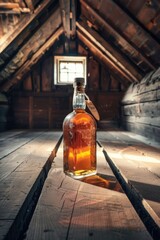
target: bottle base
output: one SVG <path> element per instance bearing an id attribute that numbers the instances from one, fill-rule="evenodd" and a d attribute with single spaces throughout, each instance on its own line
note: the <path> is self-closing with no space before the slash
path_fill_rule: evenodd
<path id="1" fill-rule="evenodd" d="M 80 179 L 84 179 L 83 178 L 91 176 L 96 175 L 97 171 L 96 170 L 94 171 L 86 171 L 82 170 L 84 171 L 69 172 L 71 171 L 64 171 L 65 174 L 73 178 L 74 179 L 78 179 L 76 180 Z"/>

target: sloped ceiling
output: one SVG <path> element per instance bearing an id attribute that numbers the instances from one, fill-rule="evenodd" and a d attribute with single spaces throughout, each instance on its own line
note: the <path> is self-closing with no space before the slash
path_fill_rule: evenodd
<path id="1" fill-rule="evenodd" d="M 64 45 L 66 54 L 71 54 L 70 49 L 70 44 L 79 41 L 94 55 L 119 77 L 120 81 L 138 82 L 149 72 L 157 69 L 160 65 L 160 0 L 65 0 L 36 0 L 15 1 L 2 1 L 0 4 L 0 30 L 1 34 L 0 43 L 0 91 L 7 91 L 21 80 L 24 76 L 54 44 L 63 36 Z M 6 25 L 6 18 L 8 22 Z M 13 21 L 16 17 L 16 21 Z"/>

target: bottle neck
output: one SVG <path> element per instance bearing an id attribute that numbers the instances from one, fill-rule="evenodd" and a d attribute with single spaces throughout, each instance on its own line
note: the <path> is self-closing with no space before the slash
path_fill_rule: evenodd
<path id="1" fill-rule="evenodd" d="M 74 87 L 73 102 L 73 108 L 74 110 L 79 109 L 85 109 L 86 107 L 85 94 L 85 90 L 84 86 L 76 86 Z"/>

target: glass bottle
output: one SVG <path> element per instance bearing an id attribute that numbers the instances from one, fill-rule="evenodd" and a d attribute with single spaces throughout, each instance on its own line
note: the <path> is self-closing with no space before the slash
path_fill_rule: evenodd
<path id="1" fill-rule="evenodd" d="M 85 87 L 84 78 L 75 78 L 73 85 L 74 89 L 73 100 L 73 111 L 65 117 L 63 124 L 63 152 L 64 172 L 68 175 L 76 179 L 79 179 L 96 174 L 96 123 L 94 119 L 90 114 L 85 111 L 86 106 L 85 97 Z"/>

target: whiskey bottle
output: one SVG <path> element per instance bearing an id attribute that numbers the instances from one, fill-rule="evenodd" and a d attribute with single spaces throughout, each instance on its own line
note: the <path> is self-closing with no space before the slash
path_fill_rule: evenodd
<path id="1" fill-rule="evenodd" d="M 85 111 L 86 106 L 85 95 L 85 87 L 84 78 L 75 78 L 73 85 L 74 89 L 73 100 L 73 111 L 65 117 L 63 124 L 63 154 L 64 172 L 68 175 L 76 179 L 79 179 L 96 174 L 96 123 L 94 119 L 90 114 Z"/>

